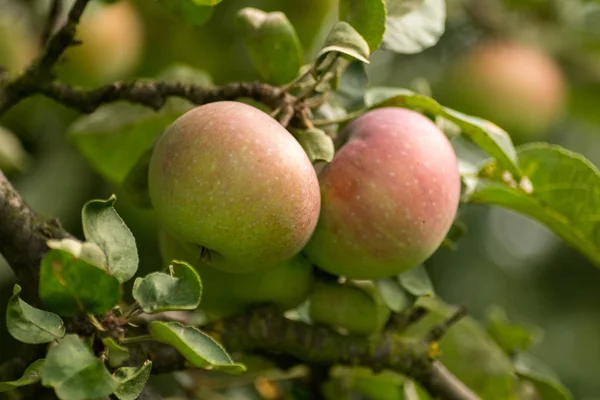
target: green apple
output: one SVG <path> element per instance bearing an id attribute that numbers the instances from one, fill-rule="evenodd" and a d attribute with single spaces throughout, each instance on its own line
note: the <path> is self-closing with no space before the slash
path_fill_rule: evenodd
<path id="1" fill-rule="evenodd" d="M 306 299 L 312 287 L 313 281 L 313 267 L 307 260 L 300 256 L 285 261 L 265 271 L 243 274 L 232 274 L 213 268 L 200 260 L 199 255 L 193 246 L 188 246 L 180 242 L 162 229 L 159 234 L 159 246 L 163 261 L 167 265 L 174 259 L 189 262 L 200 274 L 203 286 L 203 291 L 200 308 L 212 316 L 221 317 L 241 312 L 246 308 L 253 305 L 268 304 L 275 304 L 283 310 L 294 308 Z"/>
<path id="2" fill-rule="evenodd" d="M 381 301 L 377 292 L 350 282 L 342 284 L 334 282 L 318 282 L 309 297 L 309 316 L 314 323 L 323 324 L 337 328 L 342 328 L 351 334 L 360 335 L 368 335 L 379 331 L 386 323 L 390 314 L 390 310 Z"/>
<path id="3" fill-rule="evenodd" d="M 340 134 L 341 141 L 346 140 L 333 159 L 319 174 L 322 207 L 317 227 L 304 252 L 310 260 L 325 271 L 355 279 L 371 279 L 391 277 L 422 263 L 440 246 L 451 226 L 458 208 L 461 184 L 456 155 L 448 139 L 434 123 L 419 113 L 401 108 L 380 108 L 362 115 L 346 126 Z"/>
<path id="4" fill-rule="evenodd" d="M 317 176 L 304 150 L 288 131 L 269 115 L 251 106 L 239 102 L 226 101 L 208 104 L 192 109 L 178 119 L 161 135 L 151 156 L 148 179 L 150 197 L 160 224 L 181 241 L 195 246 L 211 266 L 233 273 L 243 273 L 269 268 L 292 258 L 300 252 L 310 238 L 318 219 L 320 204 L 320 196 Z"/>

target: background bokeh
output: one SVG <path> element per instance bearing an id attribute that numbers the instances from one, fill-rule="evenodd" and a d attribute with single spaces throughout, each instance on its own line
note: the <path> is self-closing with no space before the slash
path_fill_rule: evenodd
<path id="1" fill-rule="evenodd" d="M 577 399 L 600 399 L 600 383 L 597 366 L 600 359 L 600 271 L 541 225 L 512 212 L 480 206 L 465 206 L 460 209 L 460 218 L 468 225 L 468 231 L 454 252 L 443 248 L 426 263 L 437 291 L 448 303 L 465 304 L 475 317 L 483 319 L 492 304 L 502 306 L 513 321 L 538 326 L 544 330 L 543 340 L 531 350 L 555 370 Z M 543 140 L 580 152 L 598 165 L 600 158 L 600 7 L 579 0 L 527 1 L 505 0 L 448 0 L 448 17 L 445 34 L 437 45 L 417 55 L 399 55 L 383 50 L 376 52 L 368 69 L 371 85 L 400 86 L 423 92 L 466 113 L 481 113 L 486 111 L 464 100 L 478 78 L 461 61 L 473 50 L 497 41 L 506 41 L 538 49 L 554 64 L 564 80 L 563 102 L 543 118 L 548 124 L 537 124 L 534 133 L 516 123 L 511 135 L 516 143 Z M 336 16 L 337 0 L 224 0 L 215 10 L 207 25 L 196 27 L 167 12 L 154 1 L 130 0 L 140 25 L 134 31 L 120 35 L 139 35 L 144 42 L 131 48 L 140 55 L 122 70 L 91 78 L 70 73 L 69 64 L 77 60 L 69 54 L 57 71 L 59 76 L 76 84 L 88 86 L 119 79 L 154 76 L 173 63 L 181 63 L 205 70 L 216 84 L 258 78 L 233 27 L 234 14 L 242 7 L 251 6 L 267 11 L 282 10 L 296 28 L 305 51 L 306 62 L 310 62 Z M 24 102 L 0 119 L 0 124 L 16 134 L 27 153 L 22 170 L 9 171 L 9 177 L 31 206 L 42 214 L 59 218 L 69 231 L 81 235 L 80 210 L 85 201 L 93 197 L 105 197 L 120 190 L 103 181 L 68 141 L 65 132 L 78 114 L 48 100 L 37 97 Z M 18 54 L 17 71 L 39 50 L 38 40 L 49 1 L 0 0 L 0 65 Z M 120 197 L 116 207 L 134 233 L 140 250 L 141 268 L 150 271 L 160 265 L 152 212 L 137 209 Z M 520 95 L 527 122 L 536 117 L 533 110 L 548 99 L 548 89 L 537 98 L 529 84 L 534 79 L 551 86 L 553 77 L 540 77 L 540 69 L 533 69 L 525 63 L 514 67 L 513 79 L 523 91 Z M 12 291 L 13 275 L 0 258 L 0 310 Z M 20 349 L 7 334 L 0 318 L 0 361 Z M 483 97 L 499 108 L 513 106 L 500 100 L 502 93 L 487 88 Z M 496 62 L 502 72 L 517 58 L 508 54 Z M 0 147 L 7 145 L 0 137 Z M 101 47 L 115 44 L 95 44 Z"/>

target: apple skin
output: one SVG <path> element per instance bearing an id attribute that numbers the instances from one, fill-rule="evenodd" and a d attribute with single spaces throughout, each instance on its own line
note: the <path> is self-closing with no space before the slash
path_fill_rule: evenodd
<path id="1" fill-rule="evenodd" d="M 200 308 L 212 317 L 223 317 L 242 312 L 249 306 L 263 304 L 273 304 L 278 306 L 283 310 L 291 309 L 297 306 L 307 298 L 313 286 L 313 267 L 304 257 L 298 256 L 283 262 L 265 271 L 243 274 L 232 274 L 215 269 L 198 259 L 198 255 L 194 253 L 194 248 L 183 244 L 165 231 L 161 230 L 158 237 L 159 247 L 164 264 L 168 265 L 173 259 L 189 262 L 200 274 L 203 285 L 203 291 Z"/>
<path id="2" fill-rule="evenodd" d="M 160 136 L 152 155 L 149 168 L 149 192 L 159 223 L 180 240 L 197 246 L 199 252 L 203 249 L 213 267 L 234 273 L 245 273 L 267 268 L 292 258 L 302 250 L 315 228 L 320 210 L 320 195 L 317 175 L 304 150 L 288 131 L 267 114 L 251 106 L 237 102 L 226 101 L 208 104 L 192 109 L 178 119 Z"/>
<path id="3" fill-rule="evenodd" d="M 318 224 L 312 237 L 304 251 L 309 259 L 322 269 L 331 273 L 356 279 L 374 279 L 394 276 L 423 262 L 439 247 L 449 230 L 457 212 L 461 185 L 456 155 L 448 139 L 434 123 L 419 113 L 402 108 L 382 108 L 370 111 L 349 123 L 339 135 L 347 140 L 319 175 L 322 207 Z"/>
<path id="4" fill-rule="evenodd" d="M 91 4 L 81 18 L 76 37 L 82 44 L 68 49 L 65 58 L 65 63 L 57 68 L 57 72 L 62 81 L 90 86 L 108 83 L 127 77 L 135 68 L 142 55 L 144 47 L 144 30 L 141 18 L 133 5 L 127 0 L 122 0 L 112 4 Z"/>
<path id="5" fill-rule="evenodd" d="M 350 283 L 341 284 L 334 282 L 318 282 L 309 297 L 309 316 L 313 323 L 323 324 L 336 328 L 341 328 L 354 335 L 369 335 L 377 332 L 385 325 L 390 314 L 390 310 L 375 298 L 375 293 L 371 293 Z"/>
<path id="6" fill-rule="evenodd" d="M 556 62 L 540 49 L 511 41 L 502 40 L 482 44 L 477 46 L 455 62 L 434 92 L 441 103 L 457 110 L 489 120 L 507 131 L 517 144 L 540 139 L 551 125 L 561 117 L 565 108 L 566 90 L 565 79 Z"/>

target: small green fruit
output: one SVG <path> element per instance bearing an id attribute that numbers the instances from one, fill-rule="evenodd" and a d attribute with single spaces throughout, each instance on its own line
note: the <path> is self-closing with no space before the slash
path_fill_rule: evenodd
<path id="1" fill-rule="evenodd" d="M 268 268 L 292 258 L 300 252 L 312 234 L 319 215 L 320 201 L 318 181 L 315 171 L 302 147 L 278 122 L 265 113 L 251 106 L 237 102 L 218 102 L 197 107 L 177 119 L 160 137 L 151 158 L 148 177 L 150 197 L 160 223 L 179 240 L 203 250 L 211 266 L 233 273 L 243 273 Z"/>
<path id="2" fill-rule="evenodd" d="M 318 283 L 309 297 L 309 316 L 314 323 L 325 324 L 337 328 L 342 328 L 351 334 L 360 335 L 370 335 L 380 330 L 387 321 L 390 311 L 377 297 L 377 293 L 359 287 L 351 283 L 342 284 L 334 283 Z"/>
<path id="3" fill-rule="evenodd" d="M 419 113 L 402 108 L 381 108 L 369 112 L 351 122 L 339 135 L 348 140 L 319 175 L 321 189 L 322 207 L 317 227 L 304 252 L 313 263 L 330 273 L 356 279 L 373 279 L 391 277 L 422 263 L 440 246 L 451 226 L 458 208 L 461 184 L 456 155 L 448 139 L 434 123 Z"/>
<path id="4" fill-rule="evenodd" d="M 159 246 L 164 263 L 168 264 L 174 259 L 189 262 L 200 274 L 203 285 L 203 291 L 200 308 L 212 316 L 221 317 L 241 312 L 249 306 L 261 304 L 274 304 L 286 310 L 296 307 L 306 299 L 312 287 L 313 281 L 313 269 L 310 263 L 299 255 L 265 271 L 243 274 L 232 274 L 215 269 L 199 260 L 199 254 L 194 249 L 179 242 L 165 231 L 160 231 L 159 236 Z"/>

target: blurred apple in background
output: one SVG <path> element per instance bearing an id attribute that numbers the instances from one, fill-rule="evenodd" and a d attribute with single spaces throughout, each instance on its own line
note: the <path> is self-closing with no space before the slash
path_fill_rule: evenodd
<path id="1" fill-rule="evenodd" d="M 105 4 L 98 2 L 92 2 L 83 15 L 76 36 L 82 43 L 67 50 L 62 64 L 57 69 L 59 78 L 70 83 L 86 85 L 94 85 L 106 83 L 127 77 L 134 71 L 143 53 L 144 37 L 144 30 L 141 19 L 136 8 L 128 0 L 123 0 L 112 4 Z"/>
<path id="2" fill-rule="evenodd" d="M 443 77 L 434 95 L 444 105 L 491 121 L 507 131 L 516 144 L 541 139 L 550 126 L 558 121 L 562 116 L 565 104 L 566 88 L 564 77 L 559 67 L 552 57 L 541 49 L 533 46 L 506 40 L 497 40 L 477 45 L 454 63 Z"/>

